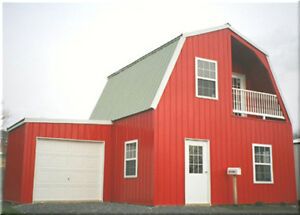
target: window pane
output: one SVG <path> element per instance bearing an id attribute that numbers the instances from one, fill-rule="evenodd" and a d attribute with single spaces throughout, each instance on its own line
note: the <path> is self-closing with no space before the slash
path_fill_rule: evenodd
<path id="1" fill-rule="evenodd" d="M 203 168 L 202 165 L 203 161 L 202 152 L 202 146 L 189 146 L 189 173 L 198 174 L 203 172 Z"/>
<path id="2" fill-rule="evenodd" d="M 134 176 L 136 173 L 136 160 L 128 160 L 130 161 L 126 161 L 126 176 Z"/>
<path id="3" fill-rule="evenodd" d="M 232 86 L 233 88 L 237 88 L 240 89 L 241 88 L 240 79 L 235 77 L 233 77 L 232 80 Z"/>
<path id="4" fill-rule="evenodd" d="M 193 152 L 193 147 L 191 146 L 189 146 L 189 154 L 192 154 Z"/>
<path id="5" fill-rule="evenodd" d="M 199 163 L 199 156 L 194 156 L 194 163 L 197 164 Z"/>
<path id="6" fill-rule="evenodd" d="M 270 155 L 268 155 L 264 157 L 264 163 L 270 163 Z"/>
<path id="7" fill-rule="evenodd" d="M 214 62 L 210 62 L 202 60 L 198 60 L 197 73 L 197 74 L 199 77 L 215 79 L 216 77 L 216 64 Z"/>
<path id="8" fill-rule="evenodd" d="M 204 63 L 204 69 L 209 69 L 209 63 L 207 61 L 203 61 Z"/>
<path id="9" fill-rule="evenodd" d="M 212 63 L 211 61 L 210 66 L 210 70 L 215 71 L 216 67 L 215 69 L 215 63 Z"/>
<path id="10" fill-rule="evenodd" d="M 215 71 L 210 71 L 209 74 L 209 78 L 214 79 L 216 78 L 215 75 L 216 77 L 215 73 L 216 75 Z"/>
<path id="11" fill-rule="evenodd" d="M 203 165 L 199 165 L 199 173 L 203 173 Z"/>
<path id="12" fill-rule="evenodd" d="M 255 149 L 255 162 L 258 163 L 264 163 L 268 164 L 271 162 L 270 155 L 271 157 L 270 152 L 270 148 L 268 147 L 260 147 L 256 146 Z"/>
<path id="13" fill-rule="evenodd" d="M 256 177 L 256 181 L 269 182 L 271 181 L 271 169 L 270 165 L 255 165 Z"/>
<path id="14" fill-rule="evenodd" d="M 215 81 L 206 80 L 200 79 L 198 79 L 198 95 L 203 96 L 211 97 L 215 98 L 216 96 Z"/>
<path id="15" fill-rule="evenodd" d="M 128 159 L 132 158 L 136 158 L 136 143 L 128 143 L 130 144 L 126 144 L 126 158 Z"/>

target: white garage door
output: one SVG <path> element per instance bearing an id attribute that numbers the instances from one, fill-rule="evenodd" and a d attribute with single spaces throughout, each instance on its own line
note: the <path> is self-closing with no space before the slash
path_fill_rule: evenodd
<path id="1" fill-rule="evenodd" d="M 37 139 L 36 149 L 35 170 L 33 196 L 33 201 L 54 201 L 63 200 L 67 201 L 88 200 L 96 200 L 101 201 L 103 197 L 103 181 L 104 159 L 104 143 L 96 142 L 66 140 L 48 139 Z"/>

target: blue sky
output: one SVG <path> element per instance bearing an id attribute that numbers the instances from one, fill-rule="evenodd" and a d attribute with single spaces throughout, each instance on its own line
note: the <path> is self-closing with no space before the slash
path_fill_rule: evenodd
<path id="1" fill-rule="evenodd" d="M 106 77 L 124 66 L 183 32 L 188 32 L 222 24 L 227 22 L 269 54 L 273 72 L 276 77 L 295 129 L 299 129 L 299 92 L 298 44 L 299 32 L 297 26 L 298 15 L 296 3 L 246 3 L 242 4 L 232 3 L 211 3 L 191 0 L 183 1 L 117 1 L 113 0 L 88 3 L 31 3 L 3 3 L 3 92 L 2 107 L 8 115 L 5 125 L 9 125 L 24 117 L 88 119 L 91 112 L 106 82 Z"/>

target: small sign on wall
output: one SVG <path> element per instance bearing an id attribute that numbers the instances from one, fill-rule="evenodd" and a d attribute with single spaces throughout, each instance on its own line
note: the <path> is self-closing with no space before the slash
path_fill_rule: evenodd
<path id="1" fill-rule="evenodd" d="M 241 175 L 241 168 L 239 167 L 228 167 L 227 170 L 227 175 Z"/>

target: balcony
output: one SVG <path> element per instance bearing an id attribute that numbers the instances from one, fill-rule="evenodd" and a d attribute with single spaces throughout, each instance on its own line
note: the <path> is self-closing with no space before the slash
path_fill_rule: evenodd
<path id="1" fill-rule="evenodd" d="M 270 118 L 280 119 L 284 119 L 278 100 L 276 95 L 272 94 L 249 90 L 234 88 L 232 88 L 233 104 L 233 112 L 242 116 L 250 115 L 259 116 L 263 117 L 263 119 Z"/>

